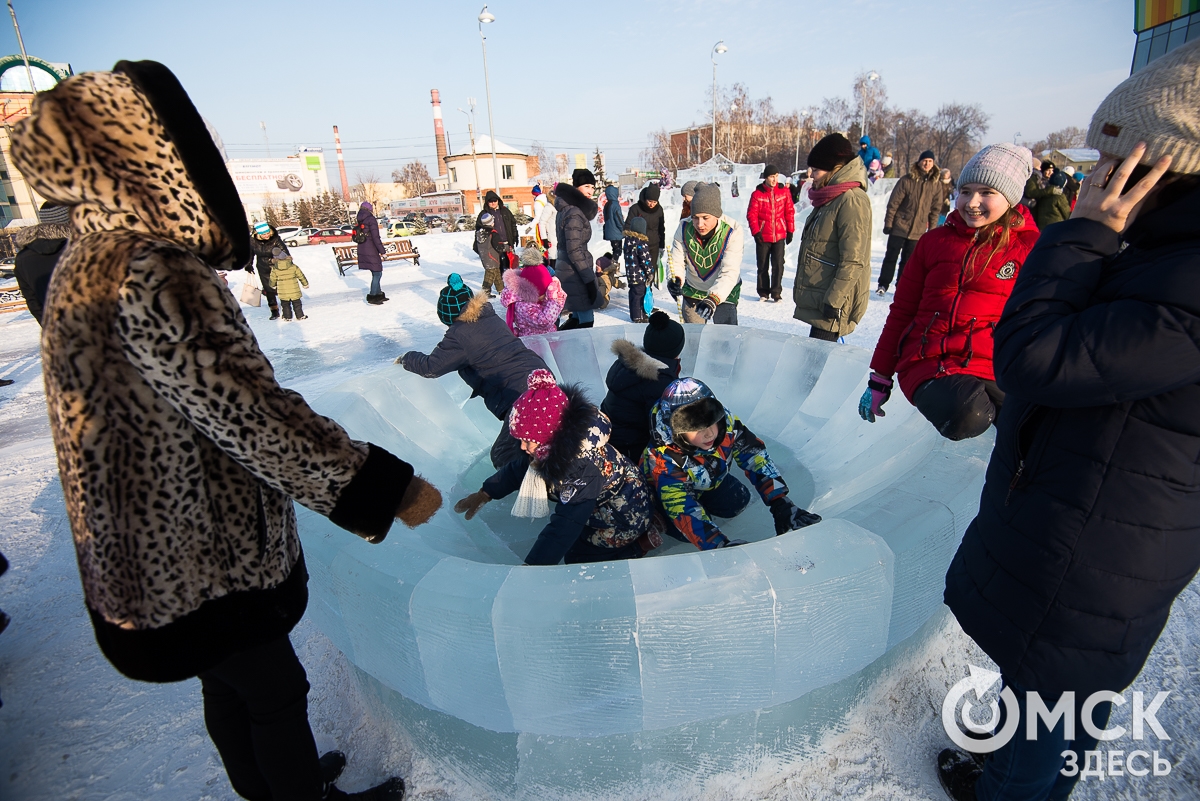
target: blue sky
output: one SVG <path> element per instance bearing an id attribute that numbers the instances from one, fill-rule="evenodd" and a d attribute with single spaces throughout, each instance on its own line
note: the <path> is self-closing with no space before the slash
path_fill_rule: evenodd
<path id="1" fill-rule="evenodd" d="M 743 82 L 755 97 L 770 95 L 780 111 L 817 104 L 826 96 L 849 95 L 854 74 L 876 69 L 885 81 L 892 104 L 932 111 L 945 101 L 980 103 L 993 118 L 987 141 L 1011 140 L 1018 130 L 1030 142 L 1066 125 L 1086 126 L 1098 102 L 1128 74 L 1133 50 L 1133 0 L 1008 0 L 1004 3 L 886 0 L 631 2 L 497 2 L 488 4 L 497 21 L 486 27 L 496 138 L 519 147 L 538 139 L 552 152 L 606 151 L 610 170 L 636 163 L 651 130 L 705 122 L 713 43 L 723 39 L 730 50 L 719 58 L 718 81 Z M 435 164 L 429 89 L 438 87 L 453 151 L 466 151 L 466 97 L 477 97 L 477 133 L 487 133 L 487 112 L 477 22 L 481 3 L 435 0 L 417 2 L 282 0 L 153 0 L 14 0 L 29 54 L 72 64 L 76 72 L 110 68 L 118 59 L 158 59 L 174 70 L 200 110 L 219 130 L 232 157 L 265 156 L 260 120 L 266 122 L 273 156 L 292 152 L 295 145 L 324 146 L 333 165 L 332 125 L 339 125 L 350 175 L 373 170 L 381 177 L 414 158 Z M 8 52 L 17 52 L 15 36 L 7 23 L 1 32 Z"/>

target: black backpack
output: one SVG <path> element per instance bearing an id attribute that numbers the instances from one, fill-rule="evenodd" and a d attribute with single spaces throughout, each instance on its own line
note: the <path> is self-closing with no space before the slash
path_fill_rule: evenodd
<path id="1" fill-rule="evenodd" d="M 358 244 L 362 244 L 368 241 L 369 237 L 365 222 L 360 221 L 356 223 L 352 236 L 353 241 Z"/>

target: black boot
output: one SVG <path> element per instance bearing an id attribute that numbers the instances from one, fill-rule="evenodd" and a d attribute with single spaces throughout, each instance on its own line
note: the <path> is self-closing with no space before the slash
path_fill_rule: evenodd
<path id="1" fill-rule="evenodd" d="M 381 295 L 369 294 L 365 297 L 368 304 L 375 305 L 380 305 L 384 302 L 381 298 Z"/>
<path id="2" fill-rule="evenodd" d="M 275 320 L 279 319 L 280 315 L 278 306 L 271 306 L 270 309 L 271 314 L 270 315 L 269 320 Z"/>
<path id="3" fill-rule="evenodd" d="M 319 760 L 319 773 L 323 786 L 327 789 L 341 776 L 346 764 L 346 757 L 344 753 L 335 750 L 323 754 Z"/>
<path id="4" fill-rule="evenodd" d="M 385 302 L 389 300 L 390 300 L 386 295 L 386 294 L 381 291 L 377 297 L 382 301 Z"/>
<path id="5" fill-rule="evenodd" d="M 944 790 L 953 801 L 976 801 L 975 785 L 982 773 L 982 766 L 976 756 L 956 748 L 945 748 L 938 754 L 937 767 L 939 780 Z"/>
<path id="6" fill-rule="evenodd" d="M 557 330 L 562 331 L 572 330 L 580 327 L 579 320 L 574 315 L 570 315 L 565 321 L 558 325 Z"/>
<path id="7" fill-rule="evenodd" d="M 405 785 L 403 779 L 397 777 L 393 777 L 382 784 L 364 791 L 349 793 L 332 786 L 328 788 L 324 797 L 328 801 L 403 801 L 405 794 Z"/>

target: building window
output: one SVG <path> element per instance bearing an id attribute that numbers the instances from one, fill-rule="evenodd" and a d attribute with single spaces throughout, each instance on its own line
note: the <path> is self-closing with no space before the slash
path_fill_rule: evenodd
<path id="1" fill-rule="evenodd" d="M 0 179 L 7 180 L 9 180 L 9 175 L 7 171 L 1 170 L 0 171 Z"/>
<path id="2" fill-rule="evenodd" d="M 502 165 L 501 170 L 502 179 L 507 180 L 511 180 L 513 177 L 513 165 Z"/>
<path id="3" fill-rule="evenodd" d="M 1186 43 L 1200 39 L 1200 12 L 1194 12 L 1151 28 L 1143 30 L 1138 33 L 1131 73 L 1138 71 L 1158 58 Z"/>
<path id="4" fill-rule="evenodd" d="M 457 183 L 458 179 L 457 178 L 456 168 L 450 168 L 449 173 L 450 171 L 450 181 Z"/>
<path id="5" fill-rule="evenodd" d="M 11 196 L 7 196 L 7 200 L 10 205 L 17 205 L 17 201 L 15 197 L 10 195 Z"/>

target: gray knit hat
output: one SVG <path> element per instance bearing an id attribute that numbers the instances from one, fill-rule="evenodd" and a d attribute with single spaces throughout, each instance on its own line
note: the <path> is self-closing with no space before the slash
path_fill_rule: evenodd
<path id="1" fill-rule="evenodd" d="M 1152 164 L 1163 155 L 1170 154 L 1174 157 L 1168 170 L 1180 173 L 1200 173 L 1200 39 L 1184 45 L 1156 60 L 1118 85 L 1099 106 L 1091 121 L 1086 138 L 1087 145 L 1112 155 L 1124 157 L 1130 154 L 1138 142 L 1146 142 L 1147 148 L 1140 163 Z"/>
<path id="2" fill-rule="evenodd" d="M 691 206 L 691 212 L 693 216 L 697 214 L 708 214 L 718 218 L 722 216 L 721 196 L 719 187 L 714 184 L 703 183 L 696 186 Z"/>
<path id="3" fill-rule="evenodd" d="M 51 201 L 45 201 L 37 212 L 38 221 L 42 224 L 61 225 L 70 225 L 71 207 L 55 203 Z"/>
<path id="4" fill-rule="evenodd" d="M 1010 205 L 1014 207 L 1020 203 L 1026 183 L 1032 173 L 1032 154 L 1029 149 L 1010 143 L 1001 143 L 986 146 L 971 158 L 962 170 L 957 184 L 960 188 L 970 183 L 978 183 L 995 189 L 1003 195 Z"/>
<path id="5" fill-rule="evenodd" d="M 681 189 L 681 196 L 688 197 L 694 196 L 695 190 L 699 182 L 694 180 L 692 180 L 684 183 Z"/>

